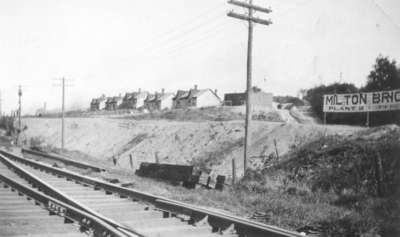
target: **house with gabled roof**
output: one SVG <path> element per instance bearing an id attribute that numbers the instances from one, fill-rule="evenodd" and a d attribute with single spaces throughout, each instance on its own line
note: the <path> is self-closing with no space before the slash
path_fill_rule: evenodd
<path id="1" fill-rule="evenodd" d="M 145 108 L 149 110 L 157 110 L 172 109 L 173 107 L 173 103 L 174 93 L 166 93 L 164 89 L 162 89 L 161 93 L 156 92 L 153 94 L 149 94 L 146 99 L 144 103 L 145 103 Z"/>
<path id="2" fill-rule="evenodd" d="M 148 110 L 152 111 L 157 109 L 156 106 L 156 101 L 158 94 L 157 96 L 157 92 L 153 93 L 155 94 L 148 94 L 145 100 L 144 101 L 144 108 L 146 108 Z"/>
<path id="3" fill-rule="evenodd" d="M 189 90 L 190 91 L 178 91 L 176 96 L 174 98 L 174 108 L 182 108 L 195 107 L 199 108 L 204 107 L 221 106 L 221 100 L 217 93 L 217 90 L 205 89 L 198 89 L 197 85 L 196 84 L 194 88 Z"/>
<path id="4" fill-rule="evenodd" d="M 122 97 L 120 94 L 119 96 L 109 97 L 107 99 L 106 104 L 106 108 L 104 109 L 109 110 L 115 110 L 120 109 L 120 108 L 122 104 Z"/>
<path id="5" fill-rule="evenodd" d="M 177 108 L 176 109 L 180 108 L 184 108 L 188 107 L 188 103 L 187 105 L 188 100 L 185 98 L 188 98 L 189 94 L 189 91 L 182 90 L 178 90 L 174 97 L 173 98 L 173 108 Z"/>
<path id="6" fill-rule="evenodd" d="M 121 108 L 130 109 L 137 109 L 143 107 L 144 107 L 144 102 L 147 97 L 149 93 L 145 91 L 141 91 L 140 87 L 139 90 L 137 92 L 127 93 L 124 95 L 122 103 Z"/>
<path id="7" fill-rule="evenodd" d="M 156 105 L 158 110 L 172 109 L 173 107 L 173 103 L 174 93 L 164 93 L 164 91 L 162 91 L 162 93 L 157 97 L 156 101 Z"/>
<path id="8" fill-rule="evenodd" d="M 93 98 L 91 101 L 90 105 L 90 109 L 91 111 L 95 111 L 105 109 L 106 105 L 106 101 L 107 99 L 105 95 L 100 96 L 102 97 L 97 98 Z"/>

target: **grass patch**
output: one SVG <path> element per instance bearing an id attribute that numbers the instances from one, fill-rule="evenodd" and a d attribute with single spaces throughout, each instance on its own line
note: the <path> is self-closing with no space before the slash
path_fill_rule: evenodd
<path id="1" fill-rule="evenodd" d="M 319 232 L 323 236 L 400 236 L 400 200 L 399 147 L 400 127 L 382 127 L 370 129 L 349 137 L 339 136 L 323 136 L 309 143 L 297 142 L 286 156 L 270 165 L 259 169 L 250 171 L 237 184 L 228 187 L 222 192 L 200 188 L 191 190 L 150 179 L 136 176 L 133 170 L 119 167 L 112 167 L 105 173 L 90 173 L 91 176 L 111 179 L 115 178 L 135 189 L 177 200 L 206 207 L 211 209 L 217 208 L 236 215 L 253 219 L 268 224 L 292 230 L 313 231 Z M 239 140 L 222 146 L 220 151 L 197 161 L 196 166 L 203 166 L 208 169 L 218 163 L 218 158 L 231 151 L 232 147 L 240 146 Z M 85 160 L 77 154 L 71 155 L 74 159 Z M 87 159 L 91 163 L 96 161 Z"/>

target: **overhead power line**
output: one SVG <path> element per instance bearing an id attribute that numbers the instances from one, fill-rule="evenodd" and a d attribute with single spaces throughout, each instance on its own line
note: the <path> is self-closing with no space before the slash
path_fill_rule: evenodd
<path id="1" fill-rule="evenodd" d="M 154 45 L 164 44 L 170 41 L 180 37 L 185 36 L 193 31 L 200 29 L 209 22 L 214 21 L 218 18 L 223 18 L 219 13 L 226 7 L 220 3 L 213 7 L 190 19 L 186 21 L 182 24 L 174 26 L 168 30 L 162 32 L 162 33 L 158 34 L 147 41 L 144 46 L 142 46 L 138 53 L 145 53 L 149 50 L 154 49 Z"/>
<path id="2" fill-rule="evenodd" d="M 163 40 L 157 42 L 157 45 L 152 45 L 146 48 L 145 48 L 140 52 L 139 53 L 140 55 L 144 54 L 148 54 L 161 49 L 165 48 L 174 43 L 178 40 L 183 38 L 187 38 L 193 35 L 192 33 L 195 32 L 200 31 L 205 28 L 210 26 L 209 22 L 212 25 L 216 23 L 218 19 L 223 19 L 223 16 L 218 15 L 214 17 L 200 23 L 199 24 L 191 25 L 191 27 L 183 30 L 176 34 L 171 35 Z"/>
<path id="3" fill-rule="evenodd" d="M 223 31 L 224 27 L 228 24 L 224 24 L 219 26 L 219 27 L 212 31 L 210 31 L 204 34 L 200 37 L 189 40 L 183 42 L 183 44 L 180 44 L 175 47 L 171 48 L 170 50 L 163 53 L 158 54 L 156 60 L 168 57 L 168 61 L 169 60 L 176 58 L 171 56 L 173 56 L 180 55 L 186 52 L 184 51 L 191 48 L 192 48 L 197 45 L 204 45 L 204 43 L 209 41 L 215 39 L 216 36 L 227 35 L 234 33 L 234 32 L 227 33 Z"/>
<path id="4" fill-rule="evenodd" d="M 383 7 L 378 4 L 375 0 L 371 0 L 371 1 L 376 8 L 390 21 L 392 25 L 394 25 L 400 32 L 400 26 L 383 8 Z"/>

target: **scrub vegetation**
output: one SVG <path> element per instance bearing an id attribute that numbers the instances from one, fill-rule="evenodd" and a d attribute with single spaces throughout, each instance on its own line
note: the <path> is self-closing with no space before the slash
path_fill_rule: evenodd
<path id="1" fill-rule="evenodd" d="M 192 190 L 161 181 L 138 177 L 134 175 L 134 171 L 120 167 L 108 168 L 107 172 L 101 174 L 91 173 L 90 175 L 108 180 L 117 178 L 124 186 L 185 202 L 202 206 L 210 209 L 217 208 L 233 214 L 248 218 L 271 225 L 307 233 L 318 233 L 322 236 L 400 236 L 400 175 L 398 171 L 400 167 L 398 156 L 400 152 L 400 127 L 392 125 L 357 131 L 350 135 L 328 135 L 320 134 L 318 138 L 302 139 L 303 142 L 293 144 L 289 152 L 279 158 L 269 157 L 265 160 L 265 164 L 247 172 L 243 178 L 234 185 L 227 184 L 224 191 L 207 190 L 200 187 Z M 71 157 L 108 166 L 109 162 L 100 162 L 96 159 L 75 151 L 66 153 Z"/>
<path id="2" fill-rule="evenodd" d="M 324 114 L 322 110 L 323 108 L 323 94 L 334 94 L 351 93 L 364 92 L 383 91 L 400 89 L 400 69 L 397 65 L 396 61 L 380 55 L 376 60 L 375 64 L 366 81 L 366 85 L 359 88 L 351 83 L 338 83 L 338 82 L 328 85 L 322 85 L 307 90 L 304 99 L 309 102 L 314 113 L 319 119 L 323 120 Z M 366 121 L 366 117 L 365 113 L 327 113 L 327 123 L 332 124 L 341 124 L 364 125 Z M 400 124 L 400 111 L 391 111 L 387 112 L 370 112 L 370 124 L 374 126 L 393 123 Z M 395 96 L 387 94 L 384 98 L 378 98 L 381 99 L 394 99 Z"/>

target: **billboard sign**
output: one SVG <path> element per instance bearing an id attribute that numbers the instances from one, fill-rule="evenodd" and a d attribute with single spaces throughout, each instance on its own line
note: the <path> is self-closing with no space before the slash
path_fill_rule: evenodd
<path id="1" fill-rule="evenodd" d="M 347 94 L 338 94 L 324 95 L 323 112 L 337 112 L 341 113 L 352 112 L 366 112 L 385 111 L 400 110 L 400 89 L 389 91 L 368 92 L 364 92 Z"/>

